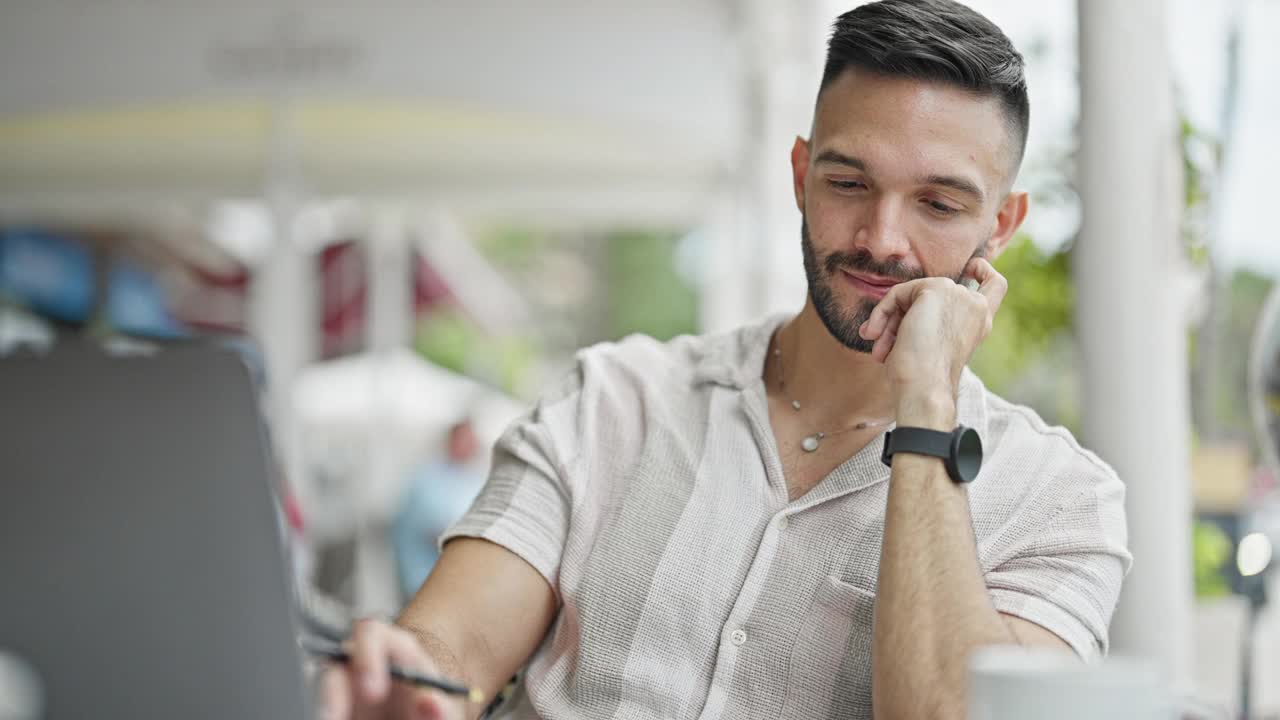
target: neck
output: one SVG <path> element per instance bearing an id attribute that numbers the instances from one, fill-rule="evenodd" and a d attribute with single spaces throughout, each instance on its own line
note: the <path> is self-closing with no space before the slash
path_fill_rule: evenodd
<path id="1" fill-rule="evenodd" d="M 884 365 L 874 360 L 869 353 L 863 353 L 847 348 L 827 331 L 811 301 L 807 301 L 798 316 L 780 326 L 774 344 L 782 353 L 781 368 L 785 371 L 786 401 L 796 400 L 818 421 L 831 426 L 844 426 L 867 420 L 893 417 L 895 407 Z M 779 394 L 778 363 L 770 362 L 765 365 L 765 383 L 770 395 Z"/>

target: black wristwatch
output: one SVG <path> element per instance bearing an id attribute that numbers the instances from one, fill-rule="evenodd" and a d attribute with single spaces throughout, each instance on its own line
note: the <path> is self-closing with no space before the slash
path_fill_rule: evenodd
<path id="1" fill-rule="evenodd" d="M 894 453 L 903 452 L 931 456 L 943 459 L 948 475 L 955 483 L 971 483 L 978 475 L 983 459 L 982 442 L 976 430 L 960 425 L 952 433 L 917 427 L 898 427 L 885 434 L 881 462 L 890 467 Z"/>

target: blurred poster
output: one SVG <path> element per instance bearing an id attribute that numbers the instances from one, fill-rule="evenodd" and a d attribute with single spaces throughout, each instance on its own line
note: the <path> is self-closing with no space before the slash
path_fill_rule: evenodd
<path id="1" fill-rule="evenodd" d="M 452 293 L 444 279 L 420 252 L 414 250 L 412 255 L 413 269 L 413 285 L 414 317 L 419 318 L 440 307 L 452 305 L 454 300 Z"/>
<path id="2" fill-rule="evenodd" d="M 363 246 L 355 241 L 346 241 L 326 246 L 319 255 L 321 305 L 321 358 L 327 359 L 355 353 L 361 350 L 365 343 L 367 319 L 367 260 Z"/>
<path id="3" fill-rule="evenodd" d="M 94 309 L 95 287 L 93 254 L 78 241 L 48 231 L 19 229 L 0 231 L 0 293 L 46 317 L 63 322 L 81 324 L 89 321 Z"/>
<path id="4" fill-rule="evenodd" d="M 107 281 L 106 313 L 108 322 L 113 329 L 134 336 L 164 339 L 186 337 L 191 333 L 170 311 L 168 295 L 155 274 L 124 258 L 117 258 L 112 264 Z"/>
<path id="5" fill-rule="evenodd" d="M 192 268 L 185 272 L 171 285 L 172 305 L 175 315 L 186 325 L 200 330 L 231 334 L 242 334 L 246 332 L 247 326 L 250 273 L 243 268 L 228 270 L 212 271 L 201 268 Z"/>

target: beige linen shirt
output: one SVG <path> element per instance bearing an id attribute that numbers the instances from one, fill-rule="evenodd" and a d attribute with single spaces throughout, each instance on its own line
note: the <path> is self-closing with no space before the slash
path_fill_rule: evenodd
<path id="1" fill-rule="evenodd" d="M 470 511 L 442 539 L 477 536 L 506 547 L 537 569 L 556 591 L 561 607 L 543 643 L 531 658 L 517 692 L 497 716 L 511 718 L 726 719 L 870 718 L 872 625 L 889 471 L 881 461 L 882 438 L 873 440 L 807 494 L 789 502 L 761 378 L 767 345 L 782 316 L 718 336 L 682 337 L 665 344 L 639 336 L 582 350 L 569 377 L 508 429 L 496 445 L 492 475 Z M 1079 445 L 1065 429 L 1048 426 L 1032 411 L 992 395 L 967 368 L 958 395 L 958 421 L 979 431 L 986 449 L 983 468 L 968 492 L 979 560 L 994 608 L 1039 624 L 1061 637 L 1088 661 L 1107 652 L 1107 626 L 1129 563 L 1123 507 L 1124 488 L 1110 467 Z"/>

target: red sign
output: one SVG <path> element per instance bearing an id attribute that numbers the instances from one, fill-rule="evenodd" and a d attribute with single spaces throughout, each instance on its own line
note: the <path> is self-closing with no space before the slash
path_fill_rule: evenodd
<path id="1" fill-rule="evenodd" d="M 347 241 L 327 246 L 319 255 L 321 305 L 321 358 L 326 359 L 359 352 L 365 345 L 367 320 L 367 262 L 364 247 L 355 241 Z"/>

